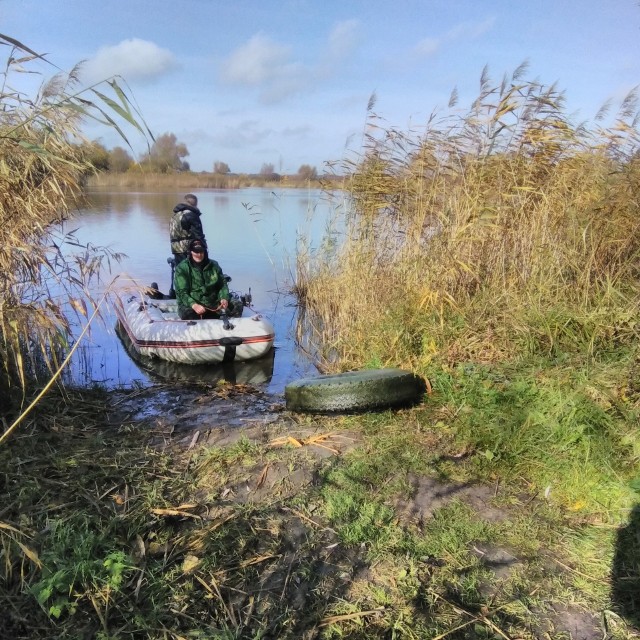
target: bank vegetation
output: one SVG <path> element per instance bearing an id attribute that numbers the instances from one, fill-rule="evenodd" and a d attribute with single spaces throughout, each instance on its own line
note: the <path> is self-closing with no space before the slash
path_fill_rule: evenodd
<path id="1" fill-rule="evenodd" d="M 69 217 L 69 212 L 82 197 L 84 180 L 93 169 L 82 150 L 82 123 L 88 119 L 105 120 L 121 132 L 126 125 L 145 133 L 144 121 L 136 112 L 126 93 L 115 79 L 78 91 L 78 68 L 68 73 L 59 72 L 43 82 L 35 95 L 28 95 L 13 86 L 14 80 L 34 61 L 50 64 L 45 58 L 21 42 L 0 34 L 0 44 L 11 50 L 1 75 L 0 112 L 0 268 L 3 274 L 0 284 L 0 398 L 5 426 L 17 407 L 24 406 L 27 395 L 52 378 L 70 347 L 71 320 L 86 319 L 96 310 L 87 288 L 90 281 L 100 276 L 101 269 L 118 256 L 95 245 L 80 245 L 72 232 L 64 236 L 60 223 Z"/>
<path id="2" fill-rule="evenodd" d="M 106 172 L 92 173 L 86 178 L 86 188 L 161 190 L 193 191 L 200 189 L 238 189 L 254 187 L 263 188 L 340 189 L 344 183 L 343 178 L 330 174 L 310 178 L 296 174 L 237 174 L 218 174 L 210 172 L 177 171 L 166 173 L 149 172 L 141 170 L 130 170 L 125 173 Z"/>
<path id="3" fill-rule="evenodd" d="M 306 314 L 299 335 L 328 371 L 377 366 L 402 366 L 428 376 L 442 403 L 442 409 L 461 444 L 482 453 L 476 463 L 489 476 L 499 468 L 510 479 L 525 477 L 541 491 L 550 486 L 564 505 L 587 505 L 595 511 L 623 515 L 633 502 L 630 484 L 638 474 L 640 391 L 640 283 L 640 166 L 637 93 L 631 92 L 613 114 L 603 109 L 594 125 L 573 122 L 565 111 L 563 94 L 555 87 L 523 79 L 525 66 L 496 85 L 483 73 L 480 93 L 468 112 L 433 113 L 423 132 L 404 132 L 388 127 L 370 111 L 364 155 L 347 164 L 353 208 L 346 235 L 339 243 L 326 242 L 326 252 L 299 256 L 297 291 Z"/>

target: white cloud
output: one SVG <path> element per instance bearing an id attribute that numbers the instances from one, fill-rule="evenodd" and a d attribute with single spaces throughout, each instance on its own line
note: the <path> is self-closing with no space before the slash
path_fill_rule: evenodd
<path id="1" fill-rule="evenodd" d="M 292 61 L 292 53 L 291 48 L 273 41 L 263 34 L 256 34 L 244 45 L 233 52 L 223 63 L 222 79 L 228 83 L 259 88 L 262 102 L 267 103 L 275 103 L 301 91 L 308 81 L 307 75 L 302 64 Z"/>
<path id="2" fill-rule="evenodd" d="M 343 69 L 347 61 L 359 43 L 359 36 L 358 32 L 359 22 L 356 20 L 349 20 L 336 23 L 329 35 L 325 51 L 321 54 L 321 58 L 318 63 L 315 75 L 317 79 L 326 79 L 334 75 L 338 71 Z"/>
<path id="3" fill-rule="evenodd" d="M 88 84 L 107 79 L 115 75 L 120 75 L 128 81 L 149 81 L 166 73 L 176 67 L 175 57 L 170 51 L 161 48 L 152 42 L 139 39 L 130 39 L 121 42 L 117 45 L 100 48 L 95 56 L 84 63 L 81 74 L 82 79 Z"/>
<path id="4" fill-rule="evenodd" d="M 413 52 L 417 55 L 421 57 L 427 57 L 435 53 L 438 49 L 441 43 L 441 40 L 434 38 L 429 37 L 422 40 L 414 47 Z"/>
<path id="5" fill-rule="evenodd" d="M 221 68 L 221 78 L 228 83 L 243 86 L 257 88 L 262 102 L 267 103 L 277 103 L 317 85 L 318 81 L 327 77 L 342 68 L 342 63 L 351 53 L 357 44 L 357 32 L 358 22 L 353 19 L 337 23 L 328 36 L 326 46 L 318 61 L 311 65 L 307 65 L 295 60 L 293 49 L 289 46 L 274 41 L 261 32 L 255 35 L 246 43 L 231 53 L 223 62 Z"/>
<path id="6" fill-rule="evenodd" d="M 496 21 L 493 17 L 478 23 L 461 23 L 455 26 L 440 37 L 428 37 L 421 40 L 413 47 L 412 52 L 415 57 L 429 57 L 436 53 L 445 43 L 452 42 L 459 40 L 472 40 L 479 37 L 491 29 Z"/>
<path id="7" fill-rule="evenodd" d="M 473 39 L 482 35 L 491 29 L 495 22 L 495 18 L 492 17 L 479 23 L 462 23 L 457 25 L 447 32 L 445 39 L 451 41 L 461 39 Z"/>
<path id="8" fill-rule="evenodd" d="M 230 83 L 257 86 L 273 80 L 288 76 L 296 71 L 296 65 L 290 62 L 291 48 L 274 42 L 262 34 L 256 34 L 245 44 L 232 53 L 224 63 L 223 78 Z"/>
<path id="9" fill-rule="evenodd" d="M 308 134 L 314 131 L 310 125 L 301 125 L 296 127 L 287 127 L 282 130 L 281 135 L 285 138 L 306 138 Z"/>
<path id="10" fill-rule="evenodd" d="M 358 33 L 359 24 L 357 20 L 347 20 L 336 24 L 329 36 L 328 43 L 328 53 L 330 58 L 340 61 L 346 58 L 354 49 L 357 45 L 359 40 Z"/>
<path id="11" fill-rule="evenodd" d="M 228 126 L 220 133 L 213 136 L 214 142 L 224 148 L 238 149 L 239 148 L 247 148 L 267 140 L 274 131 L 270 128 L 262 127 L 260 123 L 256 120 L 240 122 L 236 127 Z"/>

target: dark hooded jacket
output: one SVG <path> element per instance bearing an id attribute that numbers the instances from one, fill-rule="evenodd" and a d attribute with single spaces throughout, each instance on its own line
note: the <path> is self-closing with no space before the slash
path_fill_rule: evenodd
<path id="1" fill-rule="evenodd" d="M 204 260 L 200 263 L 196 263 L 189 254 L 188 258 L 179 263 L 175 270 L 174 279 L 174 285 L 179 311 L 190 309 L 195 302 L 211 309 L 216 309 L 222 299 L 229 300 L 229 290 L 221 268 L 217 262 L 209 258 L 206 249 Z"/>
<path id="2" fill-rule="evenodd" d="M 180 203 L 174 207 L 170 225 L 170 231 L 171 251 L 175 254 L 186 254 L 189 249 L 189 242 L 196 239 L 202 240 L 206 247 L 206 242 L 200 217 L 201 215 L 200 209 L 184 203 Z"/>

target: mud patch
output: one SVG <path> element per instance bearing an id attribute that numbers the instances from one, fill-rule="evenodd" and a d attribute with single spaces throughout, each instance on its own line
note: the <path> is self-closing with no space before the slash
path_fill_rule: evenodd
<path id="1" fill-rule="evenodd" d="M 190 443 L 194 432 L 217 430 L 231 431 L 258 424 L 267 425 L 281 420 L 285 402 L 282 397 L 268 394 L 250 385 L 225 384 L 213 386 L 159 386 L 130 391 L 113 391 L 111 422 L 115 424 L 126 423 L 139 426 L 147 425 L 152 435 L 152 444 L 162 444 L 169 440 Z M 197 441 L 204 442 L 199 435 Z"/>
<path id="2" fill-rule="evenodd" d="M 434 478 L 408 473 L 406 479 L 408 486 L 407 492 L 403 496 L 399 496 L 391 503 L 399 517 L 410 522 L 421 525 L 433 515 L 433 513 L 455 499 L 459 499 L 470 506 L 484 519 L 491 522 L 498 522 L 507 519 L 507 513 L 491 504 L 495 497 L 493 488 L 482 485 L 455 483 L 443 483 Z"/>
<path id="3" fill-rule="evenodd" d="M 472 553 L 478 557 L 483 567 L 491 572 L 492 576 L 491 580 L 482 580 L 477 587 L 479 594 L 487 601 L 489 601 L 498 595 L 503 585 L 512 579 L 514 572 L 525 567 L 525 563 L 517 557 L 516 552 L 508 548 L 476 542 L 470 546 Z"/>
<path id="4" fill-rule="evenodd" d="M 321 472 L 327 458 L 340 455 L 357 445 L 360 441 L 355 434 L 351 436 L 315 433 L 307 429 L 303 431 L 285 427 L 281 425 L 256 425 L 240 430 L 213 430 L 203 435 L 205 449 L 223 449 L 234 446 L 242 438 L 245 443 L 262 445 L 259 450 L 259 460 L 247 466 L 236 463 L 221 469 L 212 468 L 210 473 L 202 475 L 202 493 L 217 493 L 217 504 L 244 504 L 264 507 L 276 504 L 288 504 L 290 500 L 300 496 L 309 496 L 309 491 L 320 483 Z M 199 433 L 195 432 L 192 442 Z M 220 485 L 220 477 L 225 478 Z"/>
<path id="5" fill-rule="evenodd" d="M 539 637 L 564 638 L 572 640 L 601 640 L 605 635 L 598 617 L 576 606 L 566 605 L 554 605 L 541 617 L 544 621 L 534 630 Z"/>

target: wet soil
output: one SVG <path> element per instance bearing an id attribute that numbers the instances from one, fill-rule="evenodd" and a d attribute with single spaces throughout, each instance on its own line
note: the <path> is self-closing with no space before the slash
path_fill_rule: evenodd
<path id="1" fill-rule="evenodd" d="M 111 418 L 115 425 L 125 422 L 148 426 L 153 434 L 152 442 L 157 444 L 160 440 L 177 445 L 204 443 L 213 432 L 213 438 L 220 438 L 221 433 L 228 434 L 228 444 L 245 435 L 245 430 L 251 427 L 254 433 L 257 428 L 272 425 L 281 420 L 287 421 L 284 416 L 285 408 L 283 397 L 269 394 L 249 385 L 220 384 L 213 386 L 191 386 L 161 385 L 143 388 L 138 391 L 113 391 L 113 410 Z"/>

